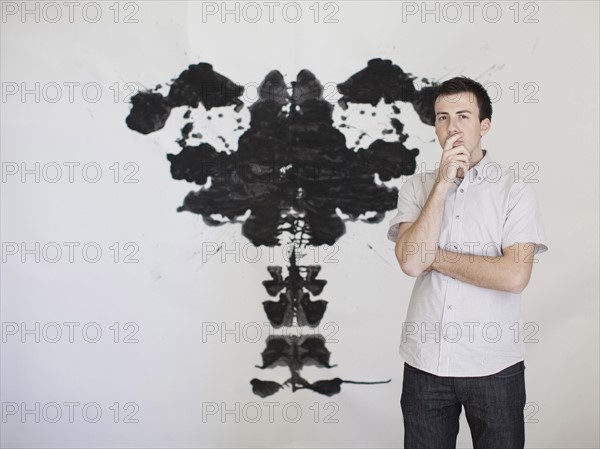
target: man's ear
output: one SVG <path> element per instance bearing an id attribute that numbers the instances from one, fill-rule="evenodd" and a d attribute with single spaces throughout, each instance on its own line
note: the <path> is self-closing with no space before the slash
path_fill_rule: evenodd
<path id="1" fill-rule="evenodd" d="M 487 118 L 480 122 L 480 131 L 481 137 L 482 137 L 488 133 L 491 127 L 491 122 L 489 118 Z"/>

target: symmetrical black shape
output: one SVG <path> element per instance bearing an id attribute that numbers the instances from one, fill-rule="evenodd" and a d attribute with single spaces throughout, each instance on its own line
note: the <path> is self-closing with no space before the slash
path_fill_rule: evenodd
<path id="1" fill-rule="evenodd" d="M 318 326 L 326 310 L 327 301 L 323 300 L 311 301 L 310 294 L 319 295 L 328 281 L 315 279 L 321 269 L 320 265 L 298 266 L 296 263 L 295 247 L 290 255 L 290 265 L 288 269 L 288 276 L 284 279 L 282 275 L 282 266 L 268 266 L 267 268 L 273 279 L 262 282 L 270 296 L 276 296 L 280 291 L 285 289 L 284 293 L 279 294 L 279 301 L 263 301 L 263 307 L 271 325 L 275 328 L 283 326 L 292 326 L 294 316 L 298 325 L 313 327 Z M 302 276 L 301 271 L 306 273 Z"/>
<path id="2" fill-rule="evenodd" d="M 369 382 L 348 381 L 337 378 L 326 380 L 322 380 L 311 383 L 300 376 L 301 369 L 306 365 L 314 365 L 319 367 L 330 368 L 337 366 L 329 364 L 330 353 L 325 346 L 325 339 L 320 335 L 315 336 L 289 336 L 270 336 L 266 343 L 267 347 L 262 353 L 263 365 L 257 367 L 263 369 L 279 366 L 288 366 L 292 376 L 282 384 L 271 381 L 264 381 L 255 378 L 251 380 L 254 393 L 262 397 L 266 397 L 275 393 L 285 385 L 291 385 L 294 392 L 300 389 L 308 389 L 324 395 L 331 396 L 340 392 L 342 383 L 367 384 L 375 384 L 388 383 L 392 380 Z"/>
<path id="3" fill-rule="evenodd" d="M 259 87 L 259 99 L 249 107 L 251 125 L 238 139 L 237 150 L 230 153 L 218 150 L 208 141 L 193 147 L 187 144 L 189 137 L 203 137 L 192 133 L 194 122 L 189 120 L 181 130 L 180 153 L 167 155 L 172 178 L 209 186 L 188 193 L 178 210 L 200 214 L 207 225 L 214 226 L 242 221 L 242 234 L 255 245 L 275 246 L 281 244 L 280 238 L 283 233 L 290 233 L 292 243 L 300 245 L 333 245 L 345 232 L 345 221 L 381 222 L 387 211 L 395 209 L 398 191 L 376 182 L 376 176 L 383 182 L 415 173 L 418 148 L 408 149 L 404 144 L 408 138 L 401 121 L 390 115 L 388 128 L 366 148 L 348 148 L 343 133 L 334 125 L 332 117 L 333 106 L 323 98 L 323 87 L 313 73 L 305 69 L 299 72 L 289 94 L 283 75 L 275 70 L 269 72 Z M 162 129 L 175 106 L 189 106 L 183 117 L 190 120 L 191 110 L 202 105 L 206 111 L 219 107 L 227 110 L 226 114 L 238 114 L 243 107 L 240 97 L 245 89 L 224 76 L 214 72 L 210 64 L 200 63 L 188 67 L 174 80 L 166 97 L 156 92 L 140 92 L 132 98 L 132 108 L 126 122 L 130 129 L 146 134 Z M 371 59 L 365 68 L 337 86 L 343 96 L 338 103 L 346 111 L 350 103 L 377 105 L 381 100 L 389 104 L 399 101 L 411 103 L 424 123 L 434 125 L 435 84 L 417 90 L 413 83 L 415 78 L 388 60 Z M 262 282 L 271 296 L 279 296 L 279 301 L 264 301 L 263 306 L 273 327 L 292 326 L 295 320 L 299 326 L 317 327 L 327 309 L 327 300 L 310 300 L 310 294 L 319 296 L 327 281 L 316 278 L 320 270 L 319 265 L 299 266 L 293 251 L 285 280 L 280 266 L 267 267 L 273 279 Z M 289 367 L 292 376 L 284 384 L 256 379 L 251 381 L 255 393 L 262 397 L 270 396 L 287 384 L 294 390 L 307 389 L 329 396 L 339 393 L 342 383 L 373 384 L 390 382 L 355 382 L 337 378 L 310 383 L 299 375 L 303 366 L 310 363 L 329 369 L 329 354 L 322 336 L 312 337 L 274 337 L 268 340 L 260 368 L 265 369 L 283 364 Z M 233 134 L 244 130 L 241 117 L 237 117 Z M 227 136 L 217 136 L 229 148 Z M 394 103 L 392 112 L 397 115 L 401 109 Z M 397 134 L 397 140 L 388 141 L 392 134 Z M 244 220 L 239 219 L 249 211 L 249 216 Z"/>
<path id="4" fill-rule="evenodd" d="M 237 151 L 229 153 L 217 151 L 208 141 L 196 146 L 187 146 L 185 142 L 193 126 L 192 121 L 182 128 L 181 153 L 168 155 L 173 178 L 204 185 L 210 177 L 210 187 L 190 192 L 178 210 L 201 214 L 208 225 L 236 222 L 250 209 L 250 216 L 242 223 L 242 233 L 255 245 L 278 246 L 282 232 L 291 233 L 297 229 L 291 223 L 299 217 L 303 220 L 302 230 L 308 245 L 333 245 L 345 232 L 345 220 L 360 220 L 370 223 L 380 223 L 386 212 L 396 207 L 397 189 L 376 183 L 375 174 L 383 181 L 414 173 L 419 149 L 408 149 L 403 145 L 407 137 L 399 120 L 390 117 L 390 125 L 398 135 L 398 141 L 375 140 L 368 148 L 356 151 L 347 147 L 344 135 L 334 126 L 332 116 L 333 106 L 323 98 L 323 86 L 309 70 L 301 70 L 292 86 L 292 93 L 288 94 L 284 78 L 278 71 L 271 71 L 260 85 L 258 101 L 250 106 L 250 128 L 239 138 Z M 176 79 L 167 98 L 155 93 L 140 93 L 132 98 L 133 107 L 127 121 L 129 128 L 146 133 L 162 128 L 172 106 L 187 104 L 192 108 L 201 103 L 207 108 L 228 105 L 239 109 L 242 88 L 220 74 L 213 72 L 210 63 L 193 64 Z M 344 95 L 342 105 L 350 102 L 375 104 L 381 97 L 387 102 L 399 100 L 411 102 L 425 123 L 433 123 L 433 102 L 427 104 L 425 88 L 418 92 L 412 85 L 413 78 L 387 60 L 369 60 L 368 67 L 337 86 Z M 372 217 L 362 218 L 371 212 Z"/>
<path id="5" fill-rule="evenodd" d="M 325 338 L 320 335 L 314 336 L 271 336 L 266 340 L 267 348 L 262 352 L 263 366 L 256 366 L 262 369 L 271 368 L 277 366 L 289 366 L 290 369 L 299 371 L 305 365 L 314 365 L 329 368 L 336 366 L 329 364 L 330 353 L 325 346 Z"/>

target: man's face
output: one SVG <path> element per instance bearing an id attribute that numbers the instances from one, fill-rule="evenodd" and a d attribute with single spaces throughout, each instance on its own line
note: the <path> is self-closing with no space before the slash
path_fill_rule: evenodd
<path id="1" fill-rule="evenodd" d="M 490 120 L 487 118 L 480 122 L 479 119 L 479 109 L 475 95 L 469 92 L 463 92 L 454 94 L 439 96 L 436 100 L 434 108 L 435 114 L 435 132 L 443 149 L 447 139 L 456 133 L 462 132 L 463 136 L 453 144 L 453 147 L 463 145 L 471 155 L 475 152 L 481 152 L 481 137 L 487 133 L 490 127 Z"/>

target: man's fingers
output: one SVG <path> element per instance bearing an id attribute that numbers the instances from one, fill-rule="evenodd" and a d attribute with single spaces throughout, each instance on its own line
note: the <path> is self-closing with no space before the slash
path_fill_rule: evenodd
<path id="1" fill-rule="evenodd" d="M 449 154 L 447 155 L 447 159 L 452 162 L 467 163 L 467 165 L 470 161 L 470 156 L 467 151 L 461 150 L 460 151 L 454 154 Z"/>
<path id="2" fill-rule="evenodd" d="M 447 139 L 446 144 L 444 149 L 447 150 L 449 150 L 453 148 L 453 144 L 462 137 L 463 133 L 462 132 L 458 132 Z"/>

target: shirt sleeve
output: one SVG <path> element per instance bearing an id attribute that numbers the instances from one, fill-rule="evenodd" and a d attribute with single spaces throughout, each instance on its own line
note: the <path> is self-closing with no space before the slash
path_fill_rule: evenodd
<path id="1" fill-rule="evenodd" d="M 401 187 L 398 194 L 397 211 L 396 215 L 390 220 L 387 237 L 391 241 L 396 242 L 399 230 L 399 224 L 403 222 L 415 222 L 418 218 L 422 209 L 422 205 L 419 204 L 415 190 L 415 183 L 419 180 L 419 175 L 412 175 Z"/>
<path id="2" fill-rule="evenodd" d="M 516 183 L 513 195 L 509 199 L 509 204 L 506 218 L 503 229 L 502 238 L 502 247 L 503 249 L 517 243 L 536 243 L 535 254 L 542 253 L 548 250 L 545 233 L 539 208 L 537 203 L 535 191 L 532 185 L 521 180 Z"/>

